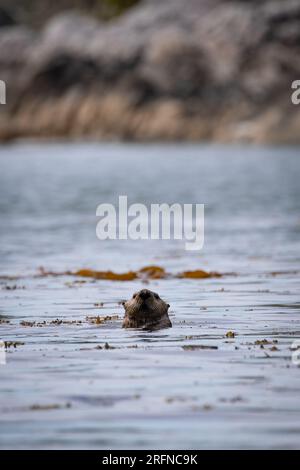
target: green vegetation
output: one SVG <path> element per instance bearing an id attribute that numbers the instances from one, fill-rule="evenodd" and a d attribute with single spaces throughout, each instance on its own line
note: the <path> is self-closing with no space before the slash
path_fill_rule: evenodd
<path id="1" fill-rule="evenodd" d="M 39 28 L 51 17 L 67 10 L 78 10 L 85 14 L 88 14 L 102 20 L 108 20 L 123 13 L 129 8 L 140 2 L 140 0 L 61 0 L 58 2 L 53 2 L 53 0 L 26 0 L 26 2 L 23 0 L 1 0 L 1 8 L 11 16 L 17 23 L 26 24 L 32 27 Z"/>
<path id="2" fill-rule="evenodd" d="M 104 4 L 105 2 L 111 10 L 113 12 L 115 12 L 115 14 L 120 14 L 122 13 L 129 8 L 133 6 L 139 2 L 139 0 L 104 0 Z"/>

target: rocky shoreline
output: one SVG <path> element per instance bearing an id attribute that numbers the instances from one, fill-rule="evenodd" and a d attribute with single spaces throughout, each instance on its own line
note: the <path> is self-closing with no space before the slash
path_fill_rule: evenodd
<path id="1" fill-rule="evenodd" d="M 190 0 L 189 5 L 179 0 L 148 0 L 131 9 L 119 18 L 107 23 L 72 12 L 66 12 L 49 20 L 41 30 L 34 31 L 22 25 L 1 26 L 0 31 L 0 79 L 5 81 L 7 88 L 7 104 L 0 107 L 0 142 L 25 137 L 42 138 L 94 138 L 104 140 L 166 141 L 171 140 L 271 143 L 300 143 L 300 107 L 291 103 L 292 82 L 300 78 L 300 5 L 298 0 L 250 2 L 246 1 L 206 0 Z"/>

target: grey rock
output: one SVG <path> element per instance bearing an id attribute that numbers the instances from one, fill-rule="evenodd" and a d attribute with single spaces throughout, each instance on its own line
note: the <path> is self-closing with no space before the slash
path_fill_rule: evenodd
<path id="1" fill-rule="evenodd" d="M 0 53 L 1 75 L 7 80 L 14 97 L 0 121 L 0 130 L 11 126 L 21 135 L 56 135 L 58 124 L 63 135 L 95 135 L 101 138 L 162 139 L 196 139 L 268 141 L 294 142 L 300 140 L 299 109 L 291 104 L 291 82 L 300 77 L 300 5 L 298 0 L 233 1 L 227 0 L 190 0 L 187 4 L 181 0 L 146 0 L 116 20 L 104 23 L 72 11 L 53 17 L 38 34 L 19 26 L 0 28 Z M 55 110 L 61 116 L 54 120 Z"/>

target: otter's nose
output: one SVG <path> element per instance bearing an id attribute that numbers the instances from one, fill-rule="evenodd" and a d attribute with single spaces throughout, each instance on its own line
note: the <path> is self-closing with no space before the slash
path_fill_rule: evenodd
<path id="1" fill-rule="evenodd" d="M 145 289 L 140 291 L 139 296 L 142 300 L 146 300 L 149 296 L 150 298 L 150 292 L 147 290 Z"/>

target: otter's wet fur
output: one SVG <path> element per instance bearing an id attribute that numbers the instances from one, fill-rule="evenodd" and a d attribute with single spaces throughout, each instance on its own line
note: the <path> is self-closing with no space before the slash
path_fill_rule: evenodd
<path id="1" fill-rule="evenodd" d="M 168 315 L 168 310 L 170 306 L 160 298 L 158 294 L 147 289 L 143 289 L 138 292 L 134 293 L 131 299 L 123 303 L 125 314 L 122 327 L 125 328 L 141 328 L 147 330 L 154 330 L 171 327 L 173 327 Z"/>

